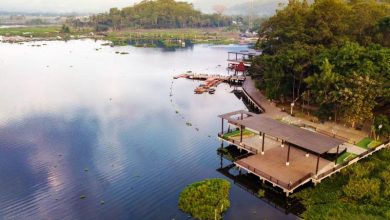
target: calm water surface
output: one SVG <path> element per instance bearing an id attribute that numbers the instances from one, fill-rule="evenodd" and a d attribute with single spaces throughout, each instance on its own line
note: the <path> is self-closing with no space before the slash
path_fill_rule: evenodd
<path id="1" fill-rule="evenodd" d="M 228 85 L 220 85 L 214 95 L 193 95 L 193 89 L 200 83 L 184 79 L 172 80 L 173 75 L 189 70 L 196 72 L 225 74 L 227 51 L 239 48 L 198 45 L 192 48 L 173 51 L 129 47 L 102 47 L 100 42 L 84 41 L 27 43 L 23 45 L 9 44 L 0 44 L 0 195 L 0 219 L 189 219 L 177 207 L 178 194 L 187 184 L 207 178 L 218 177 L 227 178 L 215 170 L 220 167 L 220 158 L 215 151 L 220 143 L 215 137 L 220 128 L 220 121 L 216 116 L 221 113 L 245 108 L 241 101 L 236 98 Z M 232 183 L 231 196 L 231 209 L 224 215 L 225 219 L 296 219 L 291 215 L 287 215 Z M 128 55 L 118 55 L 115 51 L 128 52 Z M 35 47 L 30 45 L 43 43 L 47 46 Z M 186 126 L 188 121 L 194 126 Z M 80 199 L 83 194 L 86 198 Z"/>

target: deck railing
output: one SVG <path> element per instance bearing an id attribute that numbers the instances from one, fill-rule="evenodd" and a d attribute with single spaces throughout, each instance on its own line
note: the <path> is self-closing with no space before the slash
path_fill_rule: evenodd
<path id="1" fill-rule="evenodd" d="M 329 175 L 346 167 L 362 159 L 368 155 L 368 154 L 372 154 L 372 153 L 384 148 L 385 147 L 390 143 L 388 142 L 374 148 L 371 148 L 354 158 L 352 160 L 346 161 L 342 163 L 337 165 L 333 168 L 325 172 L 318 175 L 317 178 L 317 179 L 321 179 Z"/>
<path id="2" fill-rule="evenodd" d="M 276 184 L 285 189 L 291 190 L 298 186 L 309 179 L 313 176 L 313 173 L 309 173 L 295 182 L 291 182 L 287 183 L 281 180 L 253 167 L 242 161 L 236 161 L 235 163 L 253 173 L 265 179 L 266 179 L 272 183 Z"/>
<path id="3" fill-rule="evenodd" d="M 245 149 L 251 152 L 256 154 L 258 153 L 258 149 L 252 147 L 244 143 L 238 141 L 232 138 L 226 137 L 225 138 L 223 133 L 218 133 L 218 137 L 220 137 L 220 138 L 230 142 L 237 146 Z"/>

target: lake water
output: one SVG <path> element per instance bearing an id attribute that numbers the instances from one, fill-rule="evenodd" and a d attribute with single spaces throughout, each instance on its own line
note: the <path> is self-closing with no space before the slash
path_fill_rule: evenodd
<path id="1" fill-rule="evenodd" d="M 221 145 L 216 136 L 221 127 L 217 114 L 246 108 L 232 92 L 232 88 L 225 84 L 219 85 L 215 94 L 193 95 L 193 89 L 200 83 L 183 79 L 172 80 L 172 76 L 189 70 L 204 73 L 226 73 L 227 50 L 244 48 L 236 46 L 219 46 L 197 45 L 192 48 L 169 51 L 157 48 L 113 47 L 100 46 L 103 42 L 89 40 L 64 42 L 34 42 L 22 44 L 0 44 L 0 153 L 0 219 L 187 219 L 188 215 L 177 209 L 178 195 L 187 184 L 207 178 L 218 177 L 228 179 L 217 171 L 221 161 L 215 150 Z M 223 219 L 297 219 L 293 214 L 289 215 L 247 192 L 232 182 L 230 194 L 231 206 Z M 115 54 L 117 51 L 130 53 L 126 55 Z M 36 44 L 44 45 L 40 47 L 32 47 Z M 187 121 L 193 126 L 186 126 Z"/>

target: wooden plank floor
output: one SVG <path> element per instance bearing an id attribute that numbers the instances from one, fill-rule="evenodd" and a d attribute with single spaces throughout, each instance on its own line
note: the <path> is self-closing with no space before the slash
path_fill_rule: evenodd
<path id="1" fill-rule="evenodd" d="M 258 154 L 237 161 L 238 164 L 246 164 L 264 173 L 288 184 L 289 182 L 293 183 L 299 180 L 305 176 L 310 173 L 315 173 L 317 158 L 316 156 L 311 154 L 307 157 L 305 156 L 306 152 L 293 147 L 291 147 L 290 152 L 290 165 L 286 167 L 286 163 L 288 147 L 286 146 L 284 147 L 273 147 L 266 150 L 264 155 Z M 319 169 L 320 170 L 326 166 L 328 166 L 333 163 L 333 162 L 320 158 Z"/>

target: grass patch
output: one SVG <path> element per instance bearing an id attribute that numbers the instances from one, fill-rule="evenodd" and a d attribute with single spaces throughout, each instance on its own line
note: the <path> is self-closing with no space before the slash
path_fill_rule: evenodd
<path id="1" fill-rule="evenodd" d="M 358 146 L 365 149 L 368 149 L 368 146 L 371 142 L 373 140 L 367 137 L 364 138 L 357 143 L 356 146 Z"/>
<path id="2" fill-rule="evenodd" d="M 336 220 L 353 219 L 390 219 L 390 149 L 384 149 L 363 160 L 344 169 L 338 174 L 326 179 L 315 187 L 306 188 L 292 195 L 294 197 L 300 199 L 306 208 L 301 217 L 304 219 L 332 219 Z"/>
<path id="3" fill-rule="evenodd" d="M 369 148 L 374 148 L 382 144 L 380 143 L 382 142 L 375 140 L 371 141 L 367 146 Z"/>
<path id="4" fill-rule="evenodd" d="M 53 25 L 54 26 L 38 26 L 20 27 L 0 28 L 0 35 L 9 36 L 18 36 L 31 37 L 29 36 L 36 37 L 49 37 L 54 38 L 52 37 L 60 36 L 64 38 L 68 38 L 71 35 L 85 35 L 94 30 L 88 28 L 77 30 L 71 30 L 71 32 L 67 33 L 62 33 L 61 30 L 61 26 L 57 26 Z"/>
<path id="5" fill-rule="evenodd" d="M 194 183 L 188 186 L 181 192 L 178 205 L 181 210 L 189 214 L 193 217 L 197 219 L 203 220 L 208 219 L 222 219 L 222 213 L 226 211 L 230 206 L 229 196 L 230 184 L 227 180 L 221 179 L 206 179 L 206 180 Z"/>
<path id="6" fill-rule="evenodd" d="M 233 131 L 229 133 L 224 134 L 223 137 L 223 138 L 228 139 L 226 138 L 231 138 L 235 137 L 240 136 L 241 133 L 240 130 L 236 130 L 234 131 Z M 246 136 L 255 135 L 255 133 L 249 130 L 245 129 L 243 131 L 243 136 Z"/>
<path id="7" fill-rule="evenodd" d="M 356 154 L 355 154 L 348 152 L 344 152 L 344 153 L 340 155 L 337 159 L 337 164 L 341 164 L 346 161 L 353 159 L 355 156 L 356 158 Z"/>

